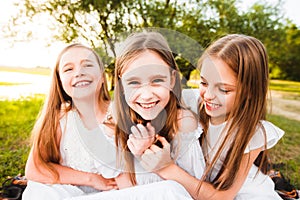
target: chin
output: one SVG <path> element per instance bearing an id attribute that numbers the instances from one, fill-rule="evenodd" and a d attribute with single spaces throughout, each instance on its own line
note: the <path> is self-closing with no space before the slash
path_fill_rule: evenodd
<path id="1" fill-rule="evenodd" d="M 138 113 L 143 119 L 149 121 L 155 119 L 158 115 L 159 114 L 155 114 L 151 113 L 153 114 L 148 114 Z"/>

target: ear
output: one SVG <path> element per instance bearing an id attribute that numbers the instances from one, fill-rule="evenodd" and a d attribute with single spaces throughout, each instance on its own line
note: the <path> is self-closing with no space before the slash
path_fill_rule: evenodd
<path id="1" fill-rule="evenodd" d="M 176 81 L 176 77 L 177 71 L 176 70 L 172 70 L 171 75 L 170 85 L 170 89 L 173 89 L 175 85 Z"/>

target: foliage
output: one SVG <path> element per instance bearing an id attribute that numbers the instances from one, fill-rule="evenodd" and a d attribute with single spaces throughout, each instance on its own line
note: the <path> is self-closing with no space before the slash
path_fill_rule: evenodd
<path id="1" fill-rule="evenodd" d="M 181 64 L 180 68 L 186 80 L 189 80 L 190 74 L 195 67 L 195 61 L 201 54 L 203 48 L 197 48 L 192 51 L 193 47 L 199 46 L 204 48 L 214 40 L 225 34 L 232 33 L 240 33 L 254 36 L 261 40 L 267 47 L 270 57 L 271 74 L 273 78 L 282 78 L 292 80 L 299 80 L 299 73 L 299 29 L 293 24 L 285 25 L 285 18 L 281 11 L 282 1 L 278 0 L 277 4 L 272 5 L 265 2 L 260 2 L 256 3 L 246 11 L 242 11 L 237 7 L 239 0 L 187 0 L 183 1 L 179 0 L 155 0 L 151 1 L 131 0 L 120 1 L 114 0 L 105 0 L 101 1 L 87 0 L 83 1 L 61 0 L 52 0 L 40 1 L 25 0 L 18 3 L 20 10 L 19 15 L 12 20 L 12 26 L 26 23 L 26 20 L 31 20 L 36 16 L 48 14 L 51 20 L 53 32 L 57 39 L 67 42 L 82 40 L 89 43 L 94 48 L 96 48 L 106 64 L 108 72 L 112 75 L 114 70 L 114 58 L 117 52 L 117 44 L 125 38 L 129 33 L 145 28 L 152 28 L 159 27 L 179 32 L 189 37 L 197 43 L 184 44 L 181 40 L 176 40 L 173 47 L 176 51 L 175 55 Z M 194 57 L 192 60 L 181 55 L 183 51 Z M 23 34 L 23 31 L 15 31 L 15 34 Z M 11 31 L 15 28 L 11 27 Z M 29 33 L 26 35 L 33 35 Z"/>
<path id="2" fill-rule="evenodd" d="M 275 54 L 276 52 L 276 58 L 275 63 L 278 67 L 279 68 L 281 73 L 279 74 L 281 75 L 276 78 L 288 80 L 300 81 L 300 56 L 299 58 L 300 52 L 300 30 L 293 24 L 288 24 L 281 33 L 283 38 L 276 42 L 282 42 L 278 51 L 274 51 Z"/>

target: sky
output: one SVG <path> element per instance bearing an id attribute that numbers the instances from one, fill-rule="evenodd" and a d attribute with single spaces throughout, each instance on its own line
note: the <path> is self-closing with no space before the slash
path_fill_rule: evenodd
<path id="1" fill-rule="evenodd" d="M 36 24 L 32 25 L 32 24 L 27 26 L 34 34 L 35 38 L 30 41 L 23 41 L 13 42 L 12 38 L 10 39 L 5 38 L 2 31 L 0 33 L 0 66 L 25 67 L 35 67 L 39 66 L 46 67 L 50 67 L 54 66 L 57 56 L 60 51 L 64 45 L 62 42 L 55 42 L 51 41 L 51 35 L 46 23 L 48 19 L 43 19 L 41 16 L 40 22 Z M 283 8 L 283 13 L 296 24 L 300 27 L 300 13 L 298 8 L 300 8 L 300 0 L 283 0 L 284 3 Z M 3 31 L 3 26 L 5 25 L 12 15 L 19 11 L 12 5 L 17 0 L 1 0 L 0 5 L 0 27 Z M 243 3 L 240 5 L 242 9 L 246 9 L 259 0 L 241 0 Z M 277 0 L 269 0 L 268 3 L 277 2 Z"/>

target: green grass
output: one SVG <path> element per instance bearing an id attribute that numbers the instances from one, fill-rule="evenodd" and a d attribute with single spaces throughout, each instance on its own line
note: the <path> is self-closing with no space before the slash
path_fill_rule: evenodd
<path id="1" fill-rule="evenodd" d="M 272 163 L 278 166 L 277 168 L 275 165 L 275 169 L 280 170 L 284 175 L 286 177 L 300 190 L 300 125 L 299 121 L 293 120 L 288 119 L 284 117 L 276 115 L 268 115 L 267 119 L 277 126 L 284 130 L 285 134 L 281 140 L 269 151 L 271 160 Z"/>
<path id="2" fill-rule="evenodd" d="M 300 82 L 291 81 L 277 80 L 271 80 L 270 83 L 270 88 L 271 90 L 275 90 L 283 92 L 289 92 L 298 95 L 300 95 Z"/>
<path id="3" fill-rule="evenodd" d="M 0 101 L 0 139 L 1 143 L 0 152 L 0 183 L 2 183 L 7 176 L 13 176 L 19 173 L 24 174 L 25 165 L 30 147 L 30 133 L 35 122 L 36 117 L 40 109 L 43 102 L 44 96 L 36 96 L 29 98 L 24 98 L 19 100 L 5 101 Z"/>

